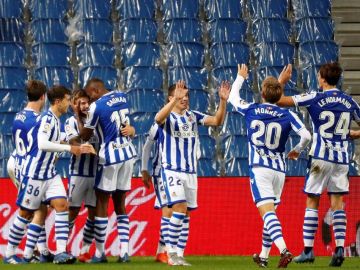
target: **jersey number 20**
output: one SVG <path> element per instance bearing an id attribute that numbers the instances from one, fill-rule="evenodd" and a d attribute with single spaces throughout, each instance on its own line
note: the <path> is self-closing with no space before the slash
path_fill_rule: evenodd
<path id="1" fill-rule="evenodd" d="M 275 149 L 279 146 L 281 133 L 282 129 L 281 125 L 279 123 L 275 122 L 268 123 L 267 126 L 263 121 L 257 120 L 253 120 L 251 123 L 250 127 L 253 129 L 257 129 L 258 130 L 254 132 L 251 137 L 252 142 L 257 146 L 264 146 L 264 145 L 269 149 Z M 258 139 L 264 135 L 265 133 L 264 141 Z"/>

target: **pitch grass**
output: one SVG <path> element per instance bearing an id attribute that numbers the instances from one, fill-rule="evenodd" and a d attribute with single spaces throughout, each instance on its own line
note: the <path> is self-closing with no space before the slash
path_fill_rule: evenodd
<path id="1" fill-rule="evenodd" d="M 29 270 L 57 270 L 61 269 L 78 270 L 106 270 L 133 269 L 131 270 L 142 269 L 146 270 L 159 269 L 170 269 L 170 266 L 159 263 L 155 263 L 153 257 L 131 257 L 132 263 L 122 264 L 116 263 L 116 257 L 111 257 L 108 264 L 89 264 L 77 263 L 73 265 L 68 265 L 40 264 L 18 265 L 6 265 L 1 262 L 0 265 L 0 270 L 14 269 Z M 187 259 L 192 265 L 189 269 L 259 269 L 257 265 L 254 264 L 251 257 L 243 256 L 188 256 Z M 299 264 L 291 263 L 287 269 L 335 269 L 333 268 L 327 267 L 331 257 L 316 257 L 316 260 L 314 264 Z M 360 269 L 360 258 L 346 258 L 341 268 L 339 269 Z M 278 257 L 271 257 L 268 268 L 271 269 L 277 269 Z M 174 268 L 184 268 L 180 266 Z"/>

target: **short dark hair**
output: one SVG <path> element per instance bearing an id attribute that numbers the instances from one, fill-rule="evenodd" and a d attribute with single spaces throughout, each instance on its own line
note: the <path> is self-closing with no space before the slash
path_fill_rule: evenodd
<path id="1" fill-rule="evenodd" d="M 29 80 L 26 85 L 26 90 L 28 98 L 28 99 L 31 103 L 33 101 L 37 101 L 47 92 L 47 88 L 43 82 L 36 80 Z"/>
<path id="2" fill-rule="evenodd" d="M 77 100 L 81 98 L 88 98 L 90 101 L 90 98 L 83 89 L 80 89 L 73 91 L 71 97 L 73 101 Z"/>
<path id="3" fill-rule="evenodd" d="M 265 100 L 266 101 L 270 103 L 274 104 L 278 101 L 279 101 L 283 93 L 283 90 L 281 85 L 278 80 L 274 77 L 270 76 L 271 77 L 267 77 L 262 83 L 262 95 Z"/>
<path id="4" fill-rule="evenodd" d="M 322 78 L 330 85 L 337 85 L 341 77 L 342 71 L 342 69 L 339 63 L 337 62 L 331 62 L 333 63 L 328 63 L 321 66 L 319 71 L 321 78 Z"/>
<path id="5" fill-rule="evenodd" d="M 93 78 L 87 81 L 86 85 L 85 85 L 84 89 L 88 89 L 89 86 L 93 83 L 100 83 L 104 86 L 105 85 L 103 80 L 100 79 L 95 77 L 96 78 Z"/>
<path id="6" fill-rule="evenodd" d="M 52 105 L 54 104 L 56 99 L 57 99 L 61 100 L 65 98 L 65 95 L 71 95 L 71 91 L 65 87 L 60 85 L 55 85 L 47 92 L 47 96 L 50 103 Z"/>

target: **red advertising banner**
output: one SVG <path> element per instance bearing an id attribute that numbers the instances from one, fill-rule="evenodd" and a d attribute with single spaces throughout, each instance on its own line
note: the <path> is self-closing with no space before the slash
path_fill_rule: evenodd
<path id="1" fill-rule="evenodd" d="M 191 213 L 189 241 L 186 250 L 186 254 L 201 255 L 250 255 L 261 250 L 262 221 L 252 201 L 248 177 L 229 178 L 213 177 L 215 178 L 199 178 L 199 208 Z M 155 197 L 154 192 L 143 187 L 140 179 L 136 178 L 133 181 L 133 189 L 128 193 L 126 202 L 130 223 L 130 254 L 135 255 L 154 255 L 156 251 L 159 233 L 161 211 L 154 210 L 153 206 Z M 282 201 L 278 209 L 278 215 L 283 227 L 283 234 L 289 249 L 295 254 L 301 252 L 303 246 L 302 237 L 302 228 L 306 197 L 302 192 L 304 177 L 289 177 L 286 182 L 282 197 Z M 9 228 L 17 212 L 17 208 L 15 204 L 17 190 L 9 179 L 0 179 L 0 255 L 4 255 L 8 237 Z M 350 250 L 349 246 L 358 240 L 357 247 L 359 255 L 360 223 L 360 177 L 353 177 L 350 181 L 350 194 L 345 197 L 345 208 L 348 220 L 346 243 L 346 250 L 348 255 Z M 334 239 L 331 227 L 331 216 L 329 211 L 329 200 L 327 195 L 323 195 L 320 205 L 319 214 L 319 228 L 315 242 L 315 255 L 330 255 L 334 249 Z M 116 225 L 116 216 L 111 206 L 109 212 L 109 224 L 107 230 L 106 250 L 107 254 L 117 256 L 119 252 L 119 244 Z M 81 210 L 69 240 L 69 247 L 74 256 L 79 253 L 82 237 L 82 233 L 86 218 L 87 210 Z M 54 213 L 51 212 L 46 221 L 46 226 L 49 237 L 48 243 L 51 250 L 55 249 L 54 232 Z M 19 254 L 24 245 L 24 240 L 20 245 Z M 278 254 L 275 245 L 272 252 Z"/>

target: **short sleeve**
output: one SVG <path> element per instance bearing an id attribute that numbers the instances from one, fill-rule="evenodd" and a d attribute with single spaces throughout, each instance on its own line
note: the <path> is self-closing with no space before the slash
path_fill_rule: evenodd
<path id="1" fill-rule="evenodd" d="M 90 106 L 89 110 L 84 127 L 88 128 L 93 129 L 95 128 L 98 122 L 99 118 L 98 111 L 98 107 L 96 106 L 96 102 L 93 102 Z"/>
<path id="2" fill-rule="evenodd" d="M 293 112 L 289 111 L 290 113 L 290 120 L 292 129 L 297 133 L 302 129 L 306 127 L 304 125 L 303 123 L 298 116 L 298 115 Z"/>
<path id="3" fill-rule="evenodd" d="M 52 132 L 54 128 L 54 121 L 53 117 L 49 116 L 50 115 L 46 115 L 42 117 L 39 129 L 39 134 L 43 134 L 44 135 L 48 138 L 50 138 Z"/>
<path id="4" fill-rule="evenodd" d="M 150 129 L 149 132 L 149 137 L 148 135 L 149 140 L 156 141 L 158 139 L 159 135 L 159 125 L 157 123 L 153 123 L 153 124 Z"/>
<path id="5" fill-rule="evenodd" d="M 74 138 L 78 136 L 79 136 L 78 129 L 77 131 L 76 124 L 76 119 L 73 117 L 71 117 L 67 119 L 65 123 L 65 127 L 66 141 L 69 141 Z"/>
<path id="6" fill-rule="evenodd" d="M 195 118 L 197 124 L 204 125 L 204 121 L 209 115 L 196 111 L 192 111 L 193 114 Z"/>
<path id="7" fill-rule="evenodd" d="M 317 92 L 313 91 L 309 93 L 305 93 L 300 95 L 296 95 L 292 97 L 293 100 L 296 106 L 302 107 L 302 106 L 306 107 L 311 105 L 316 97 L 317 96 Z"/>

